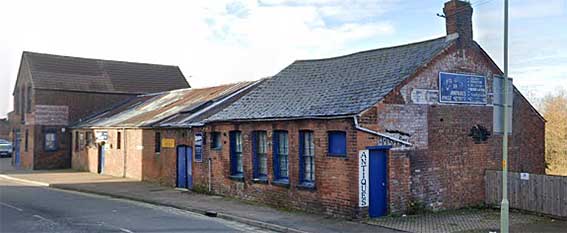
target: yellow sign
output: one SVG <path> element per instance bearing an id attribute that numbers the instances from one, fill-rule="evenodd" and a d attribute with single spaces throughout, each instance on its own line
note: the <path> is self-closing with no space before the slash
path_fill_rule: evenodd
<path id="1" fill-rule="evenodd" d="M 163 148 L 174 148 L 175 146 L 175 139 L 171 138 L 163 138 L 161 143 Z"/>
<path id="2" fill-rule="evenodd" d="M 508 161 L 504 160 L 502 162 L 502 167 L 505 168 L 506 168 L 507 164 L 507 162 Z"/>

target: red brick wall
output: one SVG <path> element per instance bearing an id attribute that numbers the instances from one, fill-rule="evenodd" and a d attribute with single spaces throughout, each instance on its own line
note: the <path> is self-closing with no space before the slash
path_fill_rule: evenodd
<path id="1" fill-rule="evenodd" d="M 343 120 L 307 120 L 272 122 L 265 122 L 234 124 L 214 124 L 206 127 L 208 132 L 216 131 L 222 133 L 223 146 L 221 150 L 211 152 L 207 146 L 205 152 L 211 156 L 213 165 L 212 169 L 213 185 L 214 192 L 225 195 L 238 197 L 243 199 L 259 201 L 276 207 L 301 209 L 313 212 L 352 217 L 356 214 L 358 202 L 357 186 L 358 174 L 357 162 L 358 148 L 356 140 L 357 133 L 352 126 L 352 118 Z M 310 130 L 314 131 L 315 155 L 315 168 L 316 190 L 307 190 L 296 187 L 299 183 L 298 144 L 299 130 Z M 289 187 L 273 185 L 272 150 L 272 134 L 274 130 L 287 130 L 289 138 L 289 175 L 290 183 Z M 267 131 L 268 151 L 268 184 L 252 182 L 252 170 L 251 133 L 256 130 L 263 130 Z M 229 143 L 229 133 L 232 129 L 242 131 L 243 147 L 244 182 L 236 181 L 229 179 L 230 172 Z M 347 157 L 343 158 L 327 156 L 327 130 L 339 130 L 347 132 Z M 205 174 L 194 174 L 198 177 Z M 197 169 L 195 171 L 205 172 Z"/>
<path id="2" fill-rule="evenodd" d="M 69 114 L 68 118 L 70 123 L 74 122 L 80 119 L 110 107 L 135 95 L 129 94 L 118 94 L 96 93 L 80 92 L 64 91 L 48 90 L 34 89 L 34 105 L 60 105 L 69 107 Z"/>
<path id="3" fill-rule="evenodd" d="M 500 73 L 478 49 L 458 50 L 452 48 L 423 68 L 413 77 L 400 86 L 381 103 L 368 110 L 359 119 L 363 126 L 384 132 L 403 132 L 409 135 L 408 139 L 413 145 L 413 151 L 409 152 L 411 177 L 411 195 L 409 201 L 425 204 L 427 208 L 436 209 L 457 208 L 465 206 L 482 204 L 484 195 L 483 177 L 485 169 L 499 169 L 501 162 L 501 136 L 492 135 L 485 141 L 478 143 L 469 135 L 471 128 L 477 125 L 485 127 L 492 134 L 492 74 Z M 537 173 L 544 173 L 544 121 L 517 91 L 514 100 L 514 117 L 513 134 L 510 138 L 510 148 L 509 160 L 510 170 Z M 439 71 L 450 72 L 479 74 L 487 77 L 488 105 L 482 106 L 451 104 L 441 104 L 436 100 L 432 103 L 415 103 L 411 93 L 416 89 L 438 90 L 438 75 Z"/>

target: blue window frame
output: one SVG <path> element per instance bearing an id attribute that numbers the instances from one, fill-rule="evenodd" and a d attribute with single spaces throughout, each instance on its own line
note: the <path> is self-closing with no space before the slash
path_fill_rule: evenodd
<path id="1" fill-rule="evenodd" d="M 204 139 L 203 133 L 199 132 L 200 133 L 196 133 L 194 139 L 194 151 L 195 161 L 198 162 L 202 162 L 202 158 Z"/>
<path id="2" fill-rule="evenodd" d="M 281 182 L 288 183 L 289 181 L 289 146 L 288 131 L 274 131 L 273 136 L 273 152 L 274 176 L 276 180 Z"/>
<path id="3" fill-rule="evenodd" d="M 328 155 L 331 156 L 339 156 L 343 157 L 346 156 L 346 132 L 342 131 L 329 131 L 328 134 Z"/>
<path id="4" fill-rule="evenodd" d="M 309 187 L 314 187 L 315 177 L 315 151 L 314 140 L 312 131 L 300 131 L 299 144 L 299 164 L 300 172 L 299 176 L 301 184 L 299 185 Z"/>
<path id="5" fill-rule="evenodd" d="M 48 152 L 53 152 L 58 150 L 57 134 L 57 130 L 55 129 L 46 129 L 44 135 L 44 150 Z"/>
<path id="6" fill-rule="evenodd" d="M 243 176 L 243 172 L 242 151 L 242 143 L 241 132 L 239 131 L 232 131 L 229 133 L 230 147 L 230 152 L 231 176 Z"/>
<path id="7" fill-rule="evenodd" d="M 268 175 L 267 158 L 267 136 L 266 131 L 253 131 L 253 138 L 252 142 L 254 167 L 253 168 L 253 178 L 262 180 L 266 180 Z"/>

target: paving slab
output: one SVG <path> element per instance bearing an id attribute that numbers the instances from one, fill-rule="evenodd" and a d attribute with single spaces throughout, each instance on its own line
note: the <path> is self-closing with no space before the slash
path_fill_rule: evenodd
<path id="1" fill-rule="evenodd" d="M 500 212 L 496 209 L 462 209 L 432 213 L 427 213 L 416 215 L 401 217 L 402 216 L 380 218 L 371 220 L 369 223 L 390 228 L 408 232 L 431 233 L 456 232 L 498 232 L 500 224 Z M 517 211 L 511 210 L 510 215 L 510 232 L 566 232 L 567 226 L 567 222 L 553 219 L 547 217 L 524 213 Z"/>

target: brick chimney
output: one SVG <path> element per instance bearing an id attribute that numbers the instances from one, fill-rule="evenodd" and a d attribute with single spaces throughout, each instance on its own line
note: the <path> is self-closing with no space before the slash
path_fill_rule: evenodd
<path id="1" fill-rule="evenodd" d="M 471 45 L 473 40 L 472 21 L 472 16 L 473 10 L 471 5 L 469 1 L 455 0 L 451 0 L 445 3 L 443 10 L 446 20 L 446 27 L 447 35 L 458 33 L 459 37 L 458 42 L 460 48 L 465 48 Z"/>

